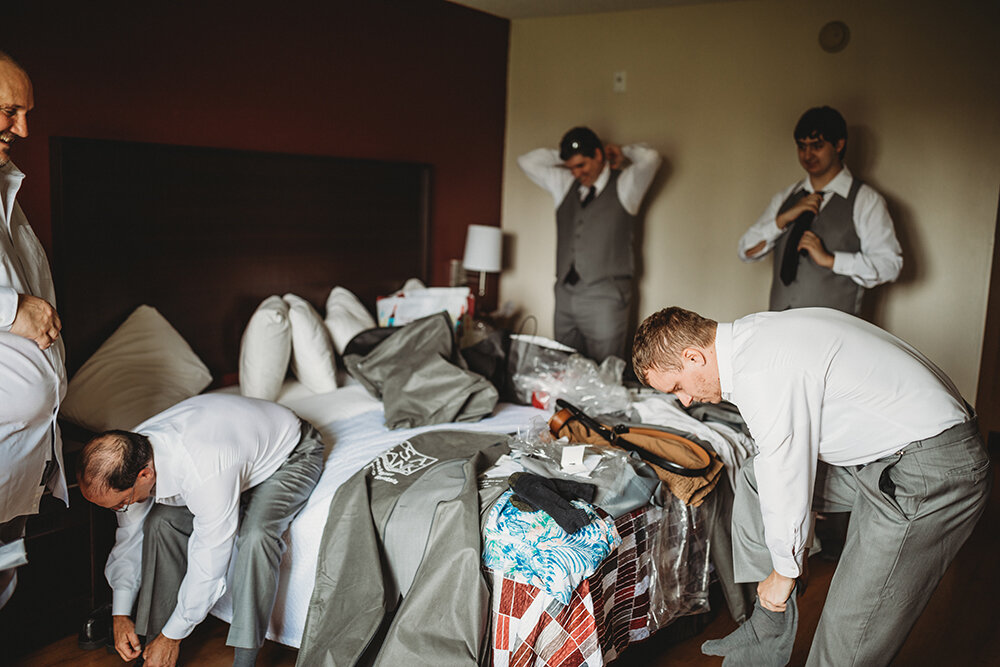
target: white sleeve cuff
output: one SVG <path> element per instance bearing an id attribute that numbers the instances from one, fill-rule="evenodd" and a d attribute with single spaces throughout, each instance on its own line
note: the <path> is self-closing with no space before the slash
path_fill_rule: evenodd
<path id="1" fill-rule="evenodd" d="M 176 640 L 180 640 L 189 636 L 195 627 L 179 618 L 176 609 L 161 630 L 161 634 L 170 639 Z"/>
<path id="2" fill-rule="evenodd" d="M 137 595 L 137 591 L 129 589 L 117 589 L 113 591 L 112 608 L 112 615 L 119 616 L 124 616 L 131 617 Z"/>
<path id="3" fill-rule="evenodd" d="M 0 287 L 0 331 L 8 331 L 12 325 L 16 316 L 19 299 L 19 294 L 13 287 Z"/>

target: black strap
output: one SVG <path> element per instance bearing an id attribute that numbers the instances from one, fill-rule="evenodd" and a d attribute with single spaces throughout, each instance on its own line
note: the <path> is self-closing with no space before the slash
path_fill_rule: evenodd
<path id="1" fill-rule="evenodd" d="M 557 406 L 569 410 L 572 414 L 571 419 L 577 419 L 591 430 L 598 434 L 611 444 L 636 453 L 645 461 L 658 466 L 670 472 L 687 477 L 699 477 L 708 472 L 712 465 L 712 457 L 706 453 L 708 465 L 698 468 L 689 468 L 675 462 L 663 458 L 637 445 L 622 437 L 622 433 L 601 424 L 575 406 L 561 398 L 556 400 Z M 697 443 L 690 443 L 701 448 Z"/>

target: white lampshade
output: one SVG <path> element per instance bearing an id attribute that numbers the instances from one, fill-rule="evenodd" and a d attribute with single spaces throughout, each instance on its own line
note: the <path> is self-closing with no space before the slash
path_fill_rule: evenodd
<path id="1" fill-rule="evenodd" d="M 502 232 L 499 227 L 471 224 L 468 228 L 463 263 L 463 267 L 467 270 L 485 272 L 499 272 L 501 267 Z"/>

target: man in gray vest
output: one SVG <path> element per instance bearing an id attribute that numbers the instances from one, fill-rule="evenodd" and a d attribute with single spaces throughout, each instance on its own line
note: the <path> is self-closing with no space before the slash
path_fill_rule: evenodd
<path id="1" fill-rule="evenodd" d="M 901 250 L 883 197 L 872 188 L 853 177 L 842 161 L 846 152 L 847 130 L 843 117 L 833 108 L 826 106 L 809 109 L 799 120 L 794 132 L 799 162 L 809 176 L 774 196 L 765 212 L 739 241 L 739 257 L 746 262 L 757 261 L 773 251 L 774 265 L 769 308 L 774 311 L 813 306 L 824 306 L 859 315 L 864 290 L 897 279 L 902 265 Z"/>
<path id="2" fill-rule="evenodd" d="M 612 144 L 604 145 L 593 131 L 585 127 L 572 128 L 562 139 L 559 150 L 540 148 L 519 157 L 518 163 L 529 178 L 552 195 L 556 204 L 557 244 L 554 331 L 556 340 L 599 362 L 612 355 L 624 358 L 634 270 L 633 228 L 643 199 L 661 162 L 659 154 L 651 148 L 640 144 L 621 147 Z"/>

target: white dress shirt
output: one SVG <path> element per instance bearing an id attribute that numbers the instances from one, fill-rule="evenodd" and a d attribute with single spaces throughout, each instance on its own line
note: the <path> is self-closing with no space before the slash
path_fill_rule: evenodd
<path id="1" fill-rule="evenodd" d="M 962 396 L 948 377 L 913 347 L 866 321 L 829 308 L 804 308 L 750 315 L 730 324 L 719 323 L 715 341 L 723 397 L 738 406 L 760 451 L 754 462 L 766 539 L 775 571 L 787 577 L 799 576 L 807 540 L 817 461 L 839 466 L 864 465 L 901 449 L 912 442 L 933 436 L 969 419 Z"/>
<path id="2" fill-rule="evenodd" d="M 627 212 L 633 216 L 638 214 L 643 198 L 663 160 L 655 150 L 644 144 L 634 144 L 621 147 L 623 155 L 630 161 L 623 169 L 618 179 L 618 193 L 620 202 Z M 519 166 L 532 181 L 549 192 L 553 197 L 556 209 L 563 202 L 569 189 L 576 181 L 572 174 L 559 157 L 559 151 L 554 149 L 538 148 L 517 158 Z M 608 183 L 610 176 L 610 164 L 605 161 L 605 166 L 595 183 L 595 197 L 599 196 Z M 589 187 L 579 186 L 580 200 L 584 199 L 589 191 Z"/>
<path id="3" fill-rule="evenodd" d="M 148 437 L 153 448 L 156 479 L 152 497 L 119 513 L 116 540 L 104 572 L 113 590 L 113 615 L 131 615 L 141 581 L 143 524 L 154 502 L 188 508 L 194 516 L 193 531 L 188 544 L 188 569 L 179 589 L 177 606 L 162 630 L 163 636 L 182 640 L 202 621 L 226 589 L 225 579 L 237 534 L 241 493 L 267 479 L 282 465 L 301 438 L 300 419 L 291 411 L 274 403 L 234 395 L 206 394 L 187 399 L 138 426 L 134 431 Z"/>
<path id="4" fill-rule="evenodd" d="M 24 176 L 10 161 L 0 168 L 0 524 L 18 516 L 35 514 L 44 489 L 40 485 L 47 460 L 57 460 L 59 469 L 48 482 L 54 494 L 68 505 L 68 491 L 63 472 L 62 447 L 56 420 L 59 404 L 67 391 L 62 338 L 45 351 L 38 350 L 36 342 L 8 333 L 15 319 L 20 293 L 43 298 L 55 307 L 55 296 L 52 278 L 45 252 L 16 201 L 16 196 Z"/>
<path id="5" fill-rule="evenodd" d="M 835 251 L 833 273 L 850 277 L 854 282 L 868 289 L 897 278 L 902 266 L 902 254 L 884 198 L 867 184 L 862 184 L 857 194 L 853 211 L 856 232 L 860 241 L 860 251 L 856 253 Z M 811 194 L 814 190 L 808 177 L 775 195 L 762 215 L 740 240 L 738 250 L 739 258 L 746 262 L 758 261 L 771 252 L 777 239 L 789 230 L 790 226 L 780 230 L 776 222 L 779 209 L 792 193 L 799 189 L 804 189 Z M 853 177 L 846 166 L 823 188 L 824 195 L 820 211 L 826 206 L 834 192 L 847 199 L 853 181 Z M 765 247 L 752 258 L 745 253 L 761 241 L 765 242 Z"/>

